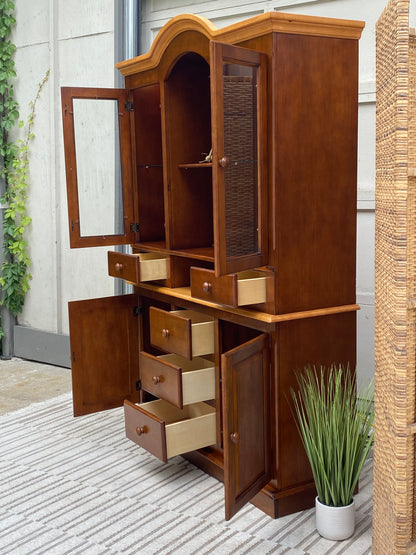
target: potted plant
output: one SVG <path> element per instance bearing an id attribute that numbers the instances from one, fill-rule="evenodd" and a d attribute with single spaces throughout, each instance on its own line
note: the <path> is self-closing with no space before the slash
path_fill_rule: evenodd
<path id="1" fill-rule="evenodd" d="M 310 463 L 317 491 L 316 504 L 316 526 L 320 535 L 330 540 L 342 540 L 351 536 L 355 529 L 355 510 L 353 497 L 363 465 L 373 443 L 374 393 L 372 384 L 357 393 L 356 381 L 349 368 L 332 366 L 328 368 L 322 367 L 318 370 L 314 367 L 308 367 L 297 376 L 298 390 L 291 389 L 297 426 Z"/>

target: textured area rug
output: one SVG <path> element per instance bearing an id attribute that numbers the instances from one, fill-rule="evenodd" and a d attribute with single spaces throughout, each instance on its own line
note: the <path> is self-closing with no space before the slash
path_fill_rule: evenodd
<path id="1" fill-rule="evenodd" d="M 274 520 L 249 504 L 229 522 L 224 521 L 223 485 L 180 457 L 175 457 L 166 465 L 125 438 L 122 408 L 73 419 L 71 396 L 67 394 L 0 417 L 0 553 L 6 555 L 77 554 L 81 555 L 106 554 L 290 554 L 344 554 L 357 555 L 371 553 L 372 461 L 367 461 L 356 500 L 357 508 L 357 525 L 354 537 L 343 542 L 331 542 L 320 537 L 315 530 L 314 509 Z"/>

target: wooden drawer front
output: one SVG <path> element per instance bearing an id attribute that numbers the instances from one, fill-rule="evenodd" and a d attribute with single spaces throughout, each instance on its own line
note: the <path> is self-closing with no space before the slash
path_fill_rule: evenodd
<path id="1" fill-rule="evenodd" d="M 216 413 L 214 408 L 205 403 L 197 403 L 187 406 L 181 410 L 162 400 L 158 400 L 136 405 L 126 400 L 124 405 L 125 415 L 126 436 L 133 441 L 166 463 L 169 458 L 177 455 L 211 445 L 216 444 Z"/>
<path id="2" fill-rule="evenodd" d="M 137 283 L 162 279 L 168 278 L 168 270 L 169 258 L 164 256 L 159 253 L 146 253 L 128 254 L 108 251 L 108 267 L 109 275 L 120 278 L 133 283 Z"/>
<path id="3" fill-rule="evenodd" d="M 214 353 L 214 322 L 213 318 L 191 310 L 181 310 L 168 312 L 151 306 L 149 310 L 150 322 L 150 341 L 153 346 L 160 348 L 166 352 L 175 353 L 189 359 L 195 356 L 210 354 Z"/>
<path id="4" fill-rule="evenodd" d="M 224 275 L 219 277 L 215 277 L 214 270 L 192 267 L 190 271 L 191 293 L 194 297 L 232 306 L 240 306 L 254 304 L 258 304 L 266 302 L 266 275 L 260 271 L 252 270 L 243 271 L 238 273 Z"/>
<path id="5" fill-rule="evenodd" d="M 215 368 L 214 363 L 199 357 L 194 357 L 191 361 L 175 354 L 164 355 L 156 357 L 145 352 L 140 352 L 139 361 L 142 389 L 181 408 L 186 405 L 200 401 L 215 399 Z"/>

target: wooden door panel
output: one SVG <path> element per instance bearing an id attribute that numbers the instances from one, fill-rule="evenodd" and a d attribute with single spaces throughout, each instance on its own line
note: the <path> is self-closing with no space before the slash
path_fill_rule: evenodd
<path id="1" fill-rule="evenodd" d="M 267 116 L 266 112 L 267 96 L 267 57 L 261 53 L 232 45 L 211 42 L 211 74 L 212 152 L 215 270 L 217 276 L 262 266 L 268 263 L 267 190 Z"/>
<path id="2" fill-rule="evenodd" d="M 135 388 L 139 378 L 138 349 L 138 337 L 137 294 L 70 302 L 69 307 L 70 338 L 71 350 L 74 417 L 124 405 L 124 399 L 139 401 L 139 391 Z"/>
<path id="3" fill-rule="evenodd" d="M 264 487 L 271 480 L 271 451 L 269 423 L 270 419 L 269 408 L 270 382 L 269 349 L 268 334 L 263 334 L 223 354 L 221 358 L 222 385 L 223 391 L 224 471 L 226 521 L 230 518 Z"/>

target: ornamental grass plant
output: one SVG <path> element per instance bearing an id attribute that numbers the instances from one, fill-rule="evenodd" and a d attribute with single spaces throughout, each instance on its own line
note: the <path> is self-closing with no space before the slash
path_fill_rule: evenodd
<path id="1" fill-rule="evenodd" d="M 337 507 L 350 505 L 362 468 L 373 443 L 374 397 L 373 383 L 357 392 L 356 381 L 349 368 L 331 366 L 318 368 L 308 367 L 297 376 L 298 390 L 291 389 L 294 406 L 294 413 L 298 429 L 311 466 L 319 500 L 323 504 Z"/>

